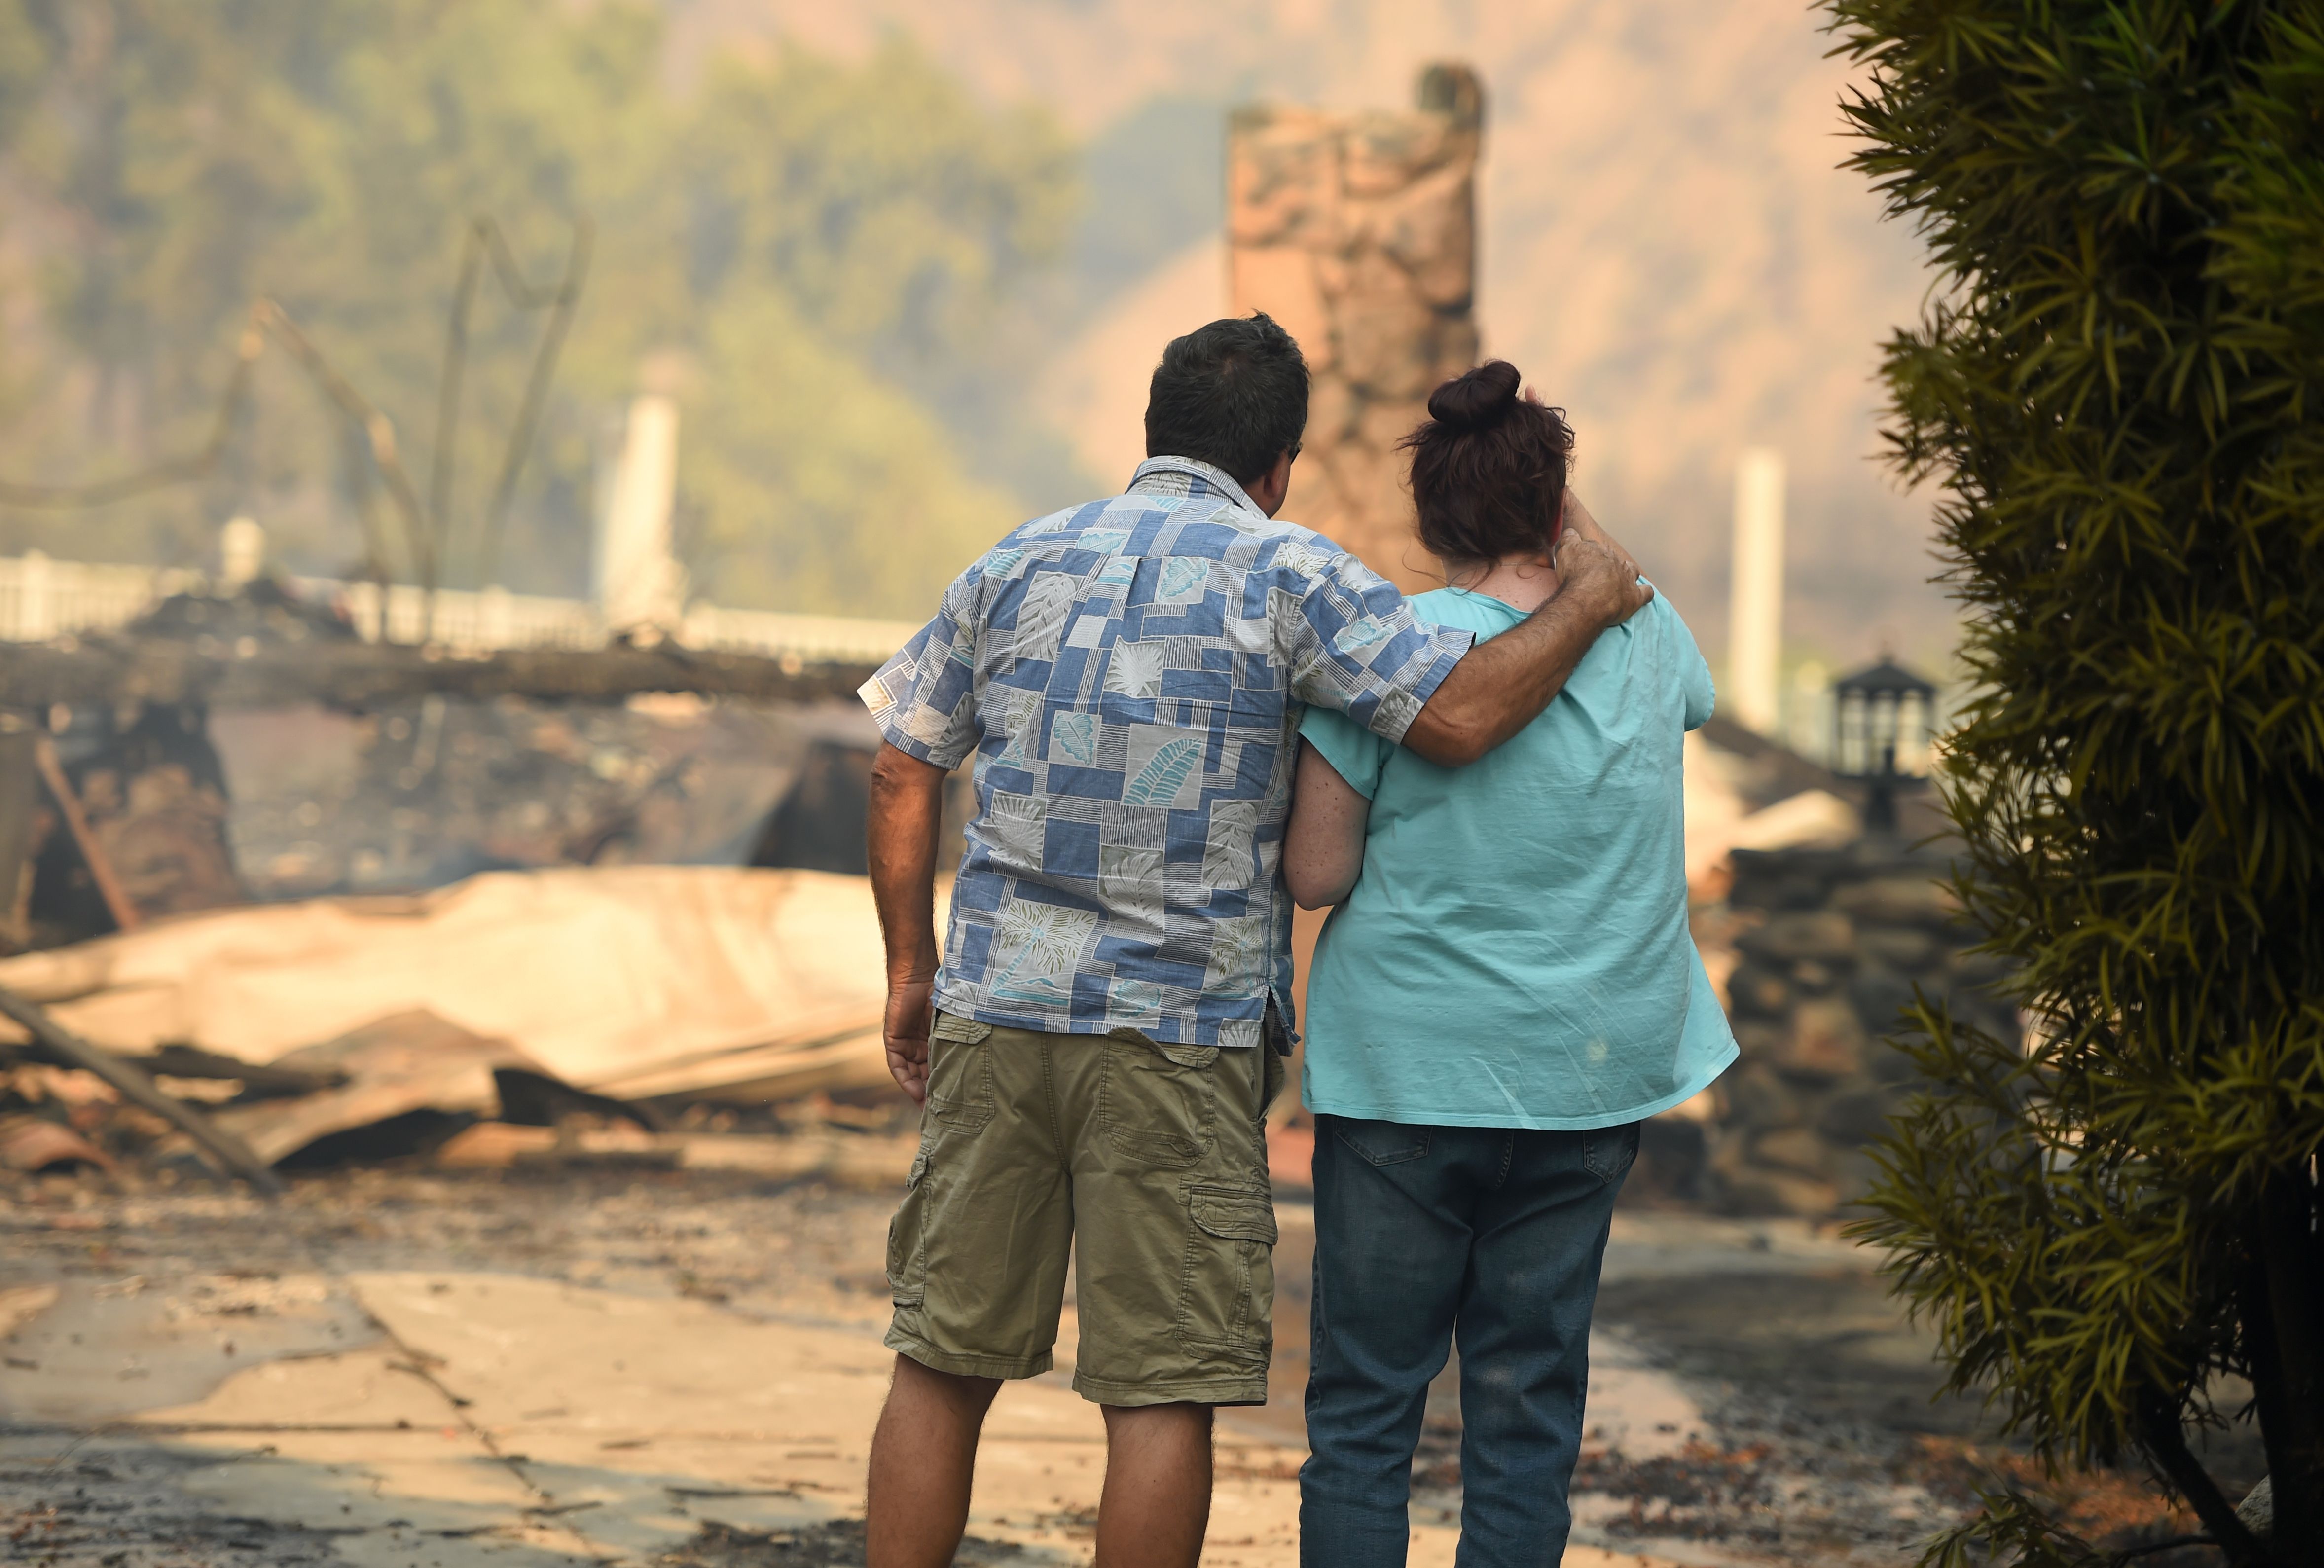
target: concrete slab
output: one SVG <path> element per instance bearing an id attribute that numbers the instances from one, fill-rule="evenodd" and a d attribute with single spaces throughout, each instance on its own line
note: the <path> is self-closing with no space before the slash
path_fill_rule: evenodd
<path id="1" fill-rule="evenodd" d="M 752 1319 L 715 1304 L 632 1296 L 507 1275 L 363 1274 L 348 1283 L 401 1344 L 427 1357 L 432 1374 L 467 1403 L 464 1414 L 564 1515 L 566 1526 L 601 1553 L 644 1553 L 669 1547 L 706 1520 L 764 1528 L 790 1527 L 858 1510 L 870 1438 L 893 1363 L 872 1333 Z M 980 1458 L 972 1534 L 1024 1547 L 1032 1562 L 1085 1563 L 1103 1471 L 1103 1427 L 1098 1410 L 1051 1378 L 1009 1385 L 995 1403 Z M 1270 1568 L 1296 1561 L 1298 1447 L 1228 1427 L 1222 1429 L 1207 1563 L 1221 1568 Z M 1416 1526 L 1415 1563 L 1451 1563 L 1454 1532 L 1439 1523 Z M 1607 1568 L 1645 1561 L 1577 1548 L 1574 1568 Z"/>
<path id="2" fill-rule="evenodd" d="M 468 1402 L 465 1414 L 558 1505 L 589 1504 L 568 1517 L 572 1530 L 604 1551 L 644 1551 L 671 1545 L 703 1520 L 773 1528 L 858 1511 L 872 1431 L 885 1394 L 893 1357 L 870 1332 L 753 1320 L 712 1303 L 640 1296 L 513 1276 L 356 1275 L 349 1284 L 400 1342 L 426 1355 L 443 1385 Z M 1067 1390 L 1038 1381 L 1007 1388 L 989 1420 L 971 1532 L 1064 1562 L 1079 1561 L 1102 1479 L 1103 1431 L 1098 1411 Z M 1296 1514 L 1276 1498 L 1297 1456 L 1240 1438 L 1227 1444 L 1220 1516 L 1238 1537 L 1272 1541 Z M 1214 1556 L 1222 1565 L 1260 1561 L 1239 1546 Z"/>
<path id="3" fill-rule="evenodd" d="M 199 1402 L 142 1412 L 133 1423 L 193 1462 L 176 1484 L 188 1498 L 217 1512 L 308 1530 L 332 1531 L 339 1557 L 362 1568 L 401 1568 L 421 1562 L 434 1568 L 517 1561 L 564 1563 L 592 1560 L 598 1554 L 558 1522 L 549 1499 L 467 1420 L 457 1402 L 402 1345 L 389 1343 L 342 1354 L 286 1360 L 243 1370 Z"/>
<path id="4" fill-rule="evenodd" d="M 0 1423 L 92 1422 L 200 1397 L 254 1362 L 353 1348 L 378 1337 L 376 1329 L 347 1294 L 321 1274 L 290 1274 L 256 1278 L 209 1272 L 164 1280 L 140 1273 L 106 1278 L 78 1276 L 9 1292 L 20 1305 L 32 1306 L 5 1334 L 5 1361 L 0 1361 Z"/>
<path id="5" fill-rule="evenodd" d="M 192 1436 L 252 1449 L 296 1450 L 301 1453 L 328 1452 L 341 1438 L 366 1442 L 382 1434 L 413 1433 L 469 1439 L 474 1435 L 456 1407 L 400 1345 L 376 1344 L 340 1355 L 293 1358 L 244 1370 L 200 1400 L 138 1412 L 128 1423 L 151 1433 Z"/>
<path id="6" fill-rule="evenodd" d="M 807 1532 L 824 1551 L 858 1526 L 867 1441 L 888 1381 L 881 1237 L 892 1196 L 729 1172 L 579 1167 L 549 1172 L 360 1172 L 302 1180 L 279 1206 L 206 1191 L 111 1196 L 50 1183 L 0 1195 L 0 1389 L 19 1395 L 0 1423 L 0 1515 L 60 1568 L 279 1568 L 325 1562 L 434 1568 L 651 1562 L 729 1568 L 770 1550 L 704 1527 Z M 1813 1227 L 1650 1214 L 1618 1218 L 1603 1293 L 1573 1568 L 1677 1563 L 1854 1564 L 1892 1560 L 1948 1517 L 1941 1499 L 1912 1495 L 1931 1373 L 1862 1255 Z M 1102 1421 L 1059 1374 L 1006 1389 L 994 1413 L 972 1529 L 1031 1564 L 1086 1562 L 1103 1463 Z M 1210 1563 L 1253 1567 L 1294 1563 L 1310 1228 L 1302 1204 L 1282 1205 L 1275 1406 L 1223 1418 Z M 1416 1565 L 1451 1563 L 1457 1536 L 1457 1410 L 1433 1400 L 1412 1526 Z M 80 1358 L 38 1418 L 21 1413 L 53 1354 Z M 1074 1348 L 1070 1310 L 1058 1360 L 1069 1369 Z"/>
<path id="7" fill-rule="evenodd" d="M 177 1483 L 187 1497 L 219 1514 L 334 1533 L 334 1552 L 352 1568 L 571 1568 L 602 1560 L 604 1555 L 530 1500 L 533 1491 L 492 1456 L 470 1452 L 441 1455 L 427 1452 L 431 1434 L 377 1439 L 364 1457 L 325 1463 L 266 1453 L 191 1470 Z"/>

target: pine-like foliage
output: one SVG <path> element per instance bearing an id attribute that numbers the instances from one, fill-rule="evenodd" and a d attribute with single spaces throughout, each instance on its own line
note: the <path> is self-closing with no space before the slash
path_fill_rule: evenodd
<path id="1" fill-rule="evenodd" d="M 2032 1042 L 1993 1038 L 1926 1008 L 1910 1040 L 1929 1084 L 1896 1125 L 1861 1234 L 1888 1250 L 1900 1292 L 1940 1331 L 1954 1388 L 1987 1391 L 2014 1430 L 2052 1461 L 2145 1460 L 2190 1502 L 2232 1563 L 2324 1564 L 2324 1268 L 2316 1176 L 2324 1128 L 2324 0 L 1822 0 L 1841 45 L 1869 74 L 1848 111 L 1861 142 L 1853 161 L 1929 240 L 1941 279 L 1923 321 L 1886 350 L 1895 466 L 1940 485 L 1942 547 L 1969 618 L 1964 653 L 1978 691 L 1944 769 L 1948 805 L 1967 844 L 1959 890 L 1995 954 L 2013 962 Z M 2255 1540 L 2189 1445 L 2192 1426 L 2257 1420 L 2274 1480 L 2275 1534 Z M 1927 1561 L 2098 1562 L 2024 1498 L 1999 1497 Z"/>

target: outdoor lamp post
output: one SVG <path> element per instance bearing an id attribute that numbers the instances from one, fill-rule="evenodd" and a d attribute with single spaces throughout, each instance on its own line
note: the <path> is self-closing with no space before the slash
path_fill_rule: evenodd
<path id="1" fill-rule="evenodd" d="M 1895 795 L 1900 789 L 1919 787 L 1926 779 L 1936 724 L 1936 686 L 1884 656 L 1880 662 L 1835 681 L 1833 770 L 1840 776 L 1866 779 L 1869 785 L 1864 826 L 1870 831 L 1894 831 L 1896 826 Z"/>

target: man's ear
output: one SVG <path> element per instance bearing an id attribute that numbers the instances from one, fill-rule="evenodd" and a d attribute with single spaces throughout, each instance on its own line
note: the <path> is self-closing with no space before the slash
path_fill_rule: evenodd
<path id="1" fill-rule="evenodd" d="M 1291 467 L 1296 454 L 1296 447 L 1282 451 L 1268 469 L 1246 489 L 1246 493 L 1268 518 L 1277 516 L 1287 497 Z"/>

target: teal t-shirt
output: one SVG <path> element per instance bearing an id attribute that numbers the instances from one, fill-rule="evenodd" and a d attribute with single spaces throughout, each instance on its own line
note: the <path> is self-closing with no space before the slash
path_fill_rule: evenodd
<path id="1" fill-rule="evenodd" d="M 1628 622 L 1602 634 L 1546 710 L 1507 743 L 1467 768 L 1443 769 L 1324 708 L 1308 708 L 1301 733 L 1370 805 L 1360 878 L 1324 926 L 1309 980 L 1304 1095 L 1313 1111 L 1407 1123 L 1579 1130 L 1638 1121 L 1696 1094 L 1737 1057 L 1737 1046 L 1688 929 L 1683 849 L 1683 735 L 1710 717 L 1714 697 L 1709 671 L 1683 619 L 1659 595 Z M 1492 597 L 1447 588 L 1410 601 L 1422 622 L 1474 632 L 1480 643 L 1518 623 L 1524 613 Z"/>

